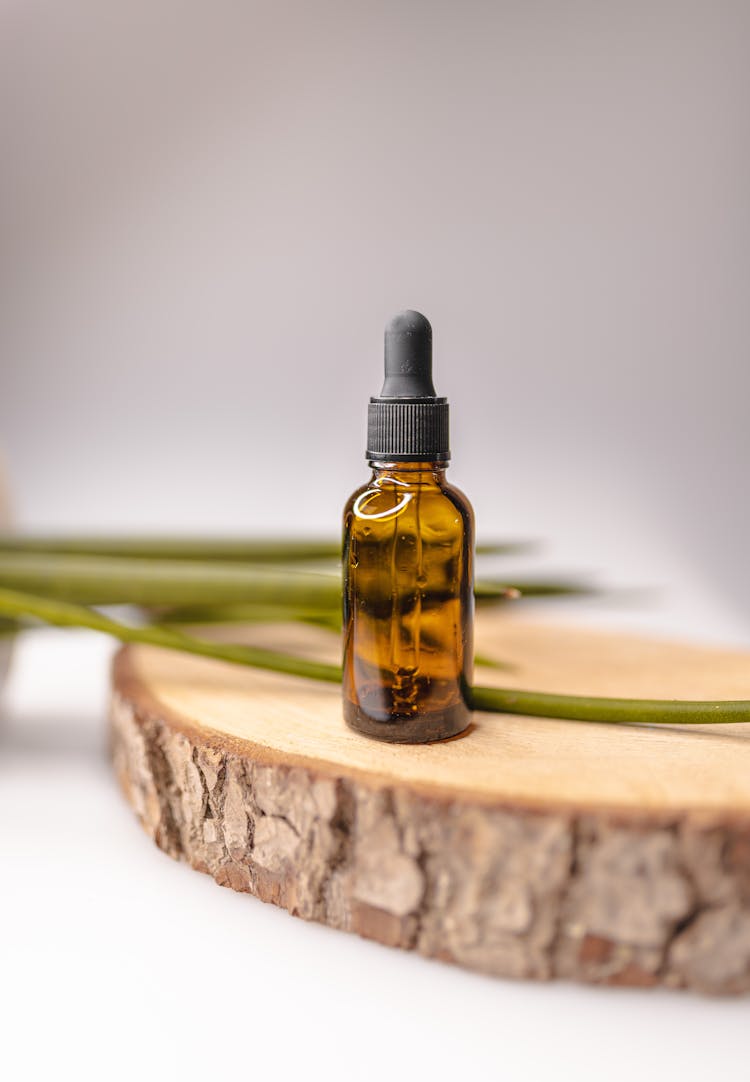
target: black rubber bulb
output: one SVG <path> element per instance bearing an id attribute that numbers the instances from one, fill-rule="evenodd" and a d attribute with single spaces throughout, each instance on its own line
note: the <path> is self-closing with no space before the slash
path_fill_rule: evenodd
<path id="1" fill-rule="evenodd" d="M 385 328 L 385 380 L 379 398 L 435 398 L 436 394 L 432 380 L 432 327 L 426 317 L 417 311 L 406 310 L 393 317 Z"/>

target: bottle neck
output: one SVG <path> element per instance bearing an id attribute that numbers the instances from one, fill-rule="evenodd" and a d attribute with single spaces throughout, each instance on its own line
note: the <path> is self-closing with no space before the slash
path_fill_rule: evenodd
<path id="1" fill-rule="evenodd" d="M 376 460 L 369 460 L 369 464 L 373 471 L 373 479 L 384 479 L 390 477 L 405 481 L 410 484 L 437 482 L 444 480 L 447 466 L 447 462 L 425 461 L 414 462 L 410 461 L 384 462 Z"/>

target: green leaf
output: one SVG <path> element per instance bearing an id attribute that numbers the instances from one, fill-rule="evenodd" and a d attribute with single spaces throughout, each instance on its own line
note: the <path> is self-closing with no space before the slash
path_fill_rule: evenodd
<path id="1" fill-rule="evenodd" d="M 103 536 L 25 535 L 0 533 L 0 552 L 132 557 L 149 559 L 235 561 L 255 563 L 269 562 L 276 564 L 299 561 L 340 560 L 341 540 L 308 538 L 279 538 L 152 536 Z M 477 553 L 481 555 L 508 555 L 527 552 L 535 546 L 528 541 L 495 541 L 477 545 Z"/>
<path id="2" fill-rule="evenodd" d="M 294 656 L 244 645 L 212 642 L 189 636 L 173 628 L 155 626 L 131 627 L 83 606 L 0 588 L 0 615 L 10 619 L 32 618 L 58 627 L 82 627 L 104 632 L 121 641 L 164 647 L 242 665 L 335 683 L 341 683 L 340 667 Z M 533 691 L 475 686 L 467 689 L 467 697 L 473 709 L 493 712 L 522 714 L 581 721 L 619 723 L 699 725 L 750 721 L 750 701 L 699 701 L 643 700 L 561 695 Z"/>

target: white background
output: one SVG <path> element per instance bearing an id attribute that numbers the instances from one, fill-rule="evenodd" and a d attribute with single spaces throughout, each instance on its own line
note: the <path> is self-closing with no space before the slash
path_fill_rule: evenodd
<path id="1" fill-rule="evenodd" d="M 746 572 L 750 285 L 750 6 L 740 2 L 467 2 L 113 3 L 3 4 L 0 43 L 0 439 L 18 524 L 31 529 L 337 533 L 341 505 L 362 479 L 366 398 L 381 386 L 381 326 L 400 307 L 419 307 L 435 325 L 437 389 L 451 398 L 455 480 L 475 502 L 480 535 L 545 538 L 535 567 L 592 571 L 624 592 L 579 617 L 701 639 L 750 643 L 750 577 Z M 105 757 L 106 642 L 44 631 L 24 643 L 5 694 L 0 743 L 0 912 L 3 927 L 0 1061 L 9 1077 L 196 1077 L 214 1073 L 317 1077 L 328 1059 L 327 1077 L 538 1078 L 744 1077 L 747 1005 L 671 995 L 512 984 L 480 978 L 304 924 L 172 863 L 145 840 L 115 789 Z"/>

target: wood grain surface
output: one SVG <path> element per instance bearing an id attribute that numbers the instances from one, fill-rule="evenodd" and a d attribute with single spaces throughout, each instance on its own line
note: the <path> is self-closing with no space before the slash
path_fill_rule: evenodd
<path id="1" fill-rule="evenodd" d="M 607 983 L 685 987 L 710 992 L 740 992 L 750 987 L 750 732 L 741 725 L 694 728 L 601 725 L 478 713 L 468 734 L 445 743 L 419 746 L 388 745 L 359 736 L 343 726 L 338 688 L 146 647 L 121 649 L 114 666 L 112 709 L 113 757 L 121 785 L 144 826 L 162 848 L 224 884 L 282 905 L 297 915 L 500 976 L 548 978 L 556 976 Z M 750 654 L 548 624 L 504 611 L 478 621 L 478 650 L 504 667 L 478 669 L 477 682 L 561 692 L 641 697 L 750 699 Z M 245 640 L 329 660 L 338 659 L 338 639 L 320 628 L 273 625 L 242 631 Z"/>

